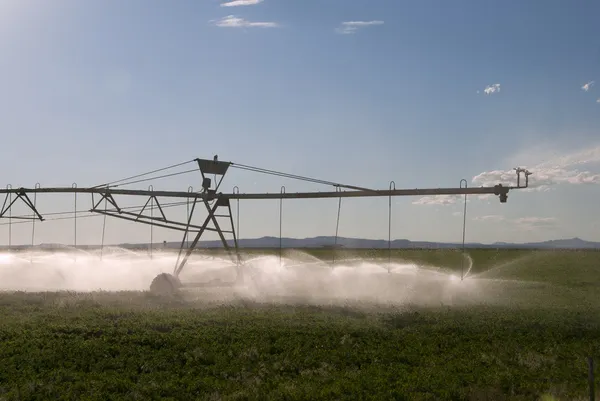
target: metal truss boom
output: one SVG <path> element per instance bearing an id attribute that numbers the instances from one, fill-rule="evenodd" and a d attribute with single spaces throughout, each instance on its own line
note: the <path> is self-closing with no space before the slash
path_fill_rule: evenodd
<path id="1" fill-rule="evenodd" d="M 334 191 L 324 192 L 269 193 L 208 193 L 177 191 L 158 191 L 123 189 L 83 188 L 60 187 L 48 188 L 28 188 L 0 189 L 0 194 L 24 194 L 59 193 L 100 194 L 145 196 L 198 199 L 210 201 L 220 198 L 226 198 L 232 200 L 285 199 L 308 199 L 331 198 L 408 196 L 447 195 L 478 195 L 491 194 L 500 196 L 507 195 L 510 190 L 525 188 L 525 186 L 505 186 L 499 184 L 492 187 L 446 188 L 402 189 L 379 190 Z"/>
<path id="2" fill-rule="evenodd" d="M 238 240 L 233 222 L 230 200 L 266 200 L 301 199 L 344 198 L 452 195 L 497 195 L 501 203 L 507 202 L 509 190 L 527 188 L 529 184 L 528 176 L 533 173 L 521 168 L 515 168 L 517 176 L 517 186 L 496 185 L 469 188 L 465 187 L 410 189 L 396 189 L 394 185 L 385 190 L 375 190 L 351 185 L 347 185 L 242 165 L 235 165 L 230 162 L 218 161 L 216 155 L 213 160 L 195 159 L 202 177 L 202 191 L 196 192 L 190 188 L 186 191 L 171 191 L 131 189 L 116 188 L 149 179 L 145 179 L 117 185 L 112 187 L 108 184 L 92 187 L 53 187 L 43 188 L 37 185 L 33 188 L 12 188 L 10 185 L 0 191 L 0 195 L 6 195 L 0 211 L 0 218 L 3 218 L 17 200 L 21 200 L 34 214 L 27 216 L 15 216 L 9 215 L 9 219 L 13 218 L 45 220 L 27 195 L 49 194 L 92 194 L 92 208 L 88 211 L 103 215 L 184 232 L 184 236 L 174 272 L 175 276 L 179 274 L 205 231 L 214 231 L 219 235 L 224 247 L 233 258 L 230 246 L 225 238 L 224 234 L 233 234 L 233 246 L 237 255 L 233 261 L 239 266 Z M 230 167 L 333 186 L 337 190 L 322 192 L 288 192 L 284 191 L 269 193 L 240 193 L 235 186 L 233 193 L 217 192 L 227 171 Z M 199 201 L 204 203 L 208 212 L 206 219 L 202 225 L 191 224 L 194 207 L 184 223 L 168 219 L 158 199 L 159 197 L 185 199 L 188 205 L 192 199 L 195 205 Z M 120 207 L 114 197 L 115 195 L 147 197 L 145 204 L 138 212 L 128 211 Z M 190 233 L 195 233 L 194 240 L 183 256 L 184 243 Z M 217 221 L 217 217 L 227 218 L 227 225 L 231 225 L 231 230 L 223 230 Z M 146 209 L 154 210 L 154 204 L 160 213 L 159 217 L 143 214 Z M 137 178 L 152 173 L 165 170 L 167 168 L 127 178 Z M 216 214 L 218 206 L 222 208 L 226 214 Z M 521 185 L 521 174 L 525 174 L 525 184 Z M 99 195 L 101 199 L 95 203 L 93 195 Z M 214 190 L 211 180 L 209 176 L 215 176 Z M 154 178 L 161 178 L 182 173 L 177 173 Z M 104 200 L 105 208 L 98 208 Z M 107 203 L 111 205 L 110 209 L 106 208 Z M 208 227 L 210 222 L 214 227 Z M 150 201 L 152 206 L 148 208 Z"/>

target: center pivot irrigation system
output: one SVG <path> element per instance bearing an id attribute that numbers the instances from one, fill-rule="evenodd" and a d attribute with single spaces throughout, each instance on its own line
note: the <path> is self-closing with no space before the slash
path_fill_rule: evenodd
<path id="1" fill-rule="evenodd" d="M 162 273 L 152 281 L 150 289 L 161 293 L 174 291 L 182 287 L 203 287 L 208 283 L 181 283 L 179 276 L 202 236 L 207 231 L 216 232 L 229 256 L 236 267 L 237 277 L 235 281 L 226 285 L 234 285 L 244 281 L 242 265 L 231 207 L 231 200 L 238 201 L 237 228 L 239 232 L 239 201 L 265 199 L 280 200 L 280 249 L 281 245 L 281 200 L 286 199 L 305 199 L 338 198 L 338 222 L 342 198 L 365 197 L 390 197 L 390 222 L 388 244 L 391 244 L 391 198 L 396 196 L 465 195 L 465 219 L 466 217 L 466 195 L 497 195 L 501 203 L 507 203 L 509 190 L 528 188 L 528 178 L 532 173 L 525 169 L 515 168 L 517 176 L 517 186 L 504 186 L 500 184 L 490 187 L 467 188 L 467 180 L 461 180 L 459 188 L 401 189 L 396 189 L 394 181 L 390 182 L 389 190 L 376 190 L 290 174 L 231 162 L 219 161 L 215 155 L 213 159 L 196 159 L 93 187 L 79 188 L 74 183 L 72 187 L 54 187 L 44 188 L 37 184 L 32 188 L 14 188 L 10 185 L 0 191 L 5 197 L 0 213 L 0 218 L 8 218 L 11 225 L 12 219 L 45 221 L 36 206 L 36 194 L 49 193 L 75 194 L 75 216 L 66 218 L 75 218 L 75 241 L 76 245 L 77 194 L 91 194 L 92 208 L 87 212 L 126 220 L 184 232 L 173 274 Z M 248 171 L 332 186 L 336 191 L 286 193 L 284 187 L 277 193 L 240 193 L 237 185 L 230 194 L 217 191 L 230 167 Z M 122 186 L 198 171 L 202 176 L 202 191 L 194 191 L 190 186 L 187 192 L 177 191 L 159 191 L 150 186 L 147 190 L 123 189 Z M 164 211 L 167 207 L 188 205 L 187 221 L 177 221 L 168 219 Z M 115 199 L 116 195 L 140 197 L 147 199 L 143 207 L 120 207 Z M 192 224 L 192 217 L 198 203 L 203 203 L 208 213 L 202 225 Z M 164 174 L 147 178 L 141 178 L 189 163 L 197 164 L 197 168 L 171 174 Z M 28 216 L 12 216 L 11 208 L 20 199 L 33 213 Z M 161 205 L 158 198 L 180 199 L 179 201 Z M 225 218 L 230 229 L 224 230 L 216 218 Z M 225 234 L 233 236 L 233 248 L 227 241 Z M 521 186 L 521 174 L 524 174 L 525 184 Z M 196 234 L 190 245 L 189 240 L 190 234 Z M 158 210 L 160 216 L 154 216 L 154 209 Z M 463 220 L 463 251 L 465 229 Z M 55 215 L 64 213 L 48 213 Z"/>

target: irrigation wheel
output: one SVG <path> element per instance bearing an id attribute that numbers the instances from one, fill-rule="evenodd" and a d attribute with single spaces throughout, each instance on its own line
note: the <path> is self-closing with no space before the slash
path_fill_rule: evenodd
<path id="1" fill-rule="evenodd" d="M 174 295 L 182 286 L 181 282 L 178 277 L 168 273 L 162 273 L 154 278 L 150 286 L 150 292 L 157 295 L 167 296 Z"/>

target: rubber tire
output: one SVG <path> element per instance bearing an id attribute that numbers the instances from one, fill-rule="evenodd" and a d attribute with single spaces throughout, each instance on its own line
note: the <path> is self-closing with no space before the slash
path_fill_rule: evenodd
<path id="1" fill-rule="evenodd" d="M 173 295 L 182 287 L 181 283 L 179 279 L 173 275 L 168 273 L 162 273 L 155 277 L 150 286 L 150 292 L 156 295 L 168 296 Z"/>

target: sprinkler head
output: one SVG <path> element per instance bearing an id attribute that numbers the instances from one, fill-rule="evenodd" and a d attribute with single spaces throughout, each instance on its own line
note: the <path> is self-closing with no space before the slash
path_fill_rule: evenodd
<path id="1" fill-rule="evenodd" d="M 208 191 L 211 186 L 211 179 L 207 177 L 206 176 L 203 180 L 202 184 L 202 188 L 206 191 Z"/>

